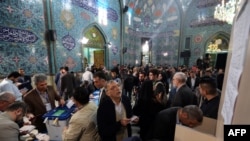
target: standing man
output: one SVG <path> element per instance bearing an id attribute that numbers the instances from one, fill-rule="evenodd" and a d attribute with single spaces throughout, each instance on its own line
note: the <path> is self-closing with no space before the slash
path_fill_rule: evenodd
<path id="1" fill-rule="evenodd" d="M 34 81 L 36 88 L 27 93 L 24 97 L 24 101 L 26 102 L 29 107 L 29 111 L 28 112 L 34 115 L 35 119 L 31 122 L 38 128 L 39 132 L 46 132 L 47 130 L 45 125 L 43 122 L 43 115 L 50 110 L 55 108 L 55 100 L 57 100 L 61 106 L 65 104 L 65 102 L 57 93 L 53 87 L 54 86 L 47 86 L 47 76 L 44 74 L 38 74 L 34 75 Z"/>
<path id="2" fill-rule="evenodd" d="M 73 74 L 69 72 L 69 69 L 66 65 L 64 68 L 64 74 L 61 78 L 61 88 L 62 96 L 63 96 L 65 101 L 69 99 L 69 97 L 70 99 L 74 91 L 75 85 L 76 87 L 76 83 L 75 78 Z"/>
<path id="3" fill-rule="evenodd" d="M 13 93 L 5 91 L 6 92 L 1 92 L 0 95 L 0 113 L 5 111 L 5 110 L 10 104 L 14 103 L 16 99 Z"/>
<path id="4" fill-rule="evenodd" d="M 187 79 L 186 83 L 188 87 L 192 89 L 192 90 L 194 93 L 196 89 L 199 85 L 199 79 L 196 75 L 196 74 L 192 69 L 190 72 L 190 75 Z"/>
<path id="5" fill-rule="evenodd" d="M 101 103 L 101 102 L 106 96 L 105 90 L 104 87 L 105 86 L 107 82 L 107 78 L 105 73 L 102 71 L 98 71 L 94 74 L 93 83 L 94 81 L 94 86 L 98 89 L 100 90 L 99 99 L 99 103 Z"/>
<path id="6" fill-rule="evenodd" d="M 27 108 L 26 104 L 23 102 L 16 101 L 7 108 L 4 112 L 0 114 L 0 140 L 3 141 L 19 141 L 19 127 L 17 123 L 18 122 L 22 120 L 24 115 L 26 114 Z"/>
<path id="7" fill-rule="evenodd" d="M 88 66 L 85 70 L 85 71 L 82 75 L 82 82 L 88 81 L 88 84 L 91 84 L 93 80 L 93 74 Z"/>
<path id="8" fill-rule="evenodd" d="M 61 94 L 61 91 L 60 93 L 61 89 L 61 77 L 63 76 L 64 72 L 63 66 L 62 68 L 61 66 L 59 71 L 55 76 L 55 82 L 57 89 L 58 93 Z"/>
<path id="9" fill-rule="evenodd" d="M 220 102 L 220 96 L 217 91 L 216 82 L 216 80 L 208 76 L 205 76 L 201 78 L 199 86 L 199 90 L 202 97 L 203 96 L 205 98 L 202 103 L 200 108 L 203 112 L 203 115 L 210 118 L 217 119 L 219 106 Z"/>
<path id="10" fill-rule="evenodd" d="M 25 75 L 25 73 L 24 69 L 20 68 L 19 68 L 18 72 L 19 72 L 21 76 L 18 78 L 17 82 L 19 83 L 18 88 L 20 90 L 24 89 L 25 90 L 28 92 L 29 91 L 33 89 L 33 88 L 31 84 L 31 77 L 29 75 Z"/>
<path id="11" fill-rule="evenodd" d="M 7 91 L 12 92 L 14 95 L 17 101 L 22 101 L 22 96 L 25 92 L 26 94 L 26 91 L 19 91 L 18 87 L 15 84 L 20 76 L 21 76 L 17 71 L 13 71 L 15 72 L 12 72 L 3 80 L 2 81 L 0 84 L 0 92 Z"/>
<path id="12" fill-rule="evenodd" d="M 186 84 L 187 77 L 186 77 L 185 73 L 181 72 L 176 72 L 173 77 L 172 82 L 173 80 L 173 85 L 176 89 L 176 95 L 175 93 L 172 103 L 171 101 L 171 105 L 172 107 L 177 106 L 183 107 L 187 105 L 198 105 L 197 102 L 197 98 L 195 94 L 192 91 Z"/>

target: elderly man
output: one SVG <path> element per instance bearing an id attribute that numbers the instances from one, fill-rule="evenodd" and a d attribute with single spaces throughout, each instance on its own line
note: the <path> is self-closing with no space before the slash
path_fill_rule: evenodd
<path id="1" fill-rule="evenodd" d="M 5 111 L 5 110 L 10 104 L 14 103 L 16 99 L 14 95 L 13 94 L 13 93 L 6 91 L 2 92 L 0 94 L 0 113 Z"/>
<path id="2" fill-rule="evenodd" d="M 58 104 L 64 105 L 65 103 L 65 101 L 63 100 L 52 86 L 47 86 L 47 76 L 44 74 L 37 74 L 33 76 L 35 77 L 34 78 L 33 82 L 35 83 L 36 88 L 30 91 L 24 96 L 24 100 L 27 104 L 29 106 L 29 110 L 28 112 L 33 114 L 35 117 L 33 121 L 32 119 L 32 124 L 34 124 L 39 131 L 40 132 L 46 132 L 47 130 L 45 125 L 43 122 L 43 115 L 50 110 L 55 108 L 55 100 L 56 100 L 60 103 Z"/>
<path id="3" fill-rule="evenodd" d="M 126 138 L 131 136 L 131 130 L 130 119 L 132 116 L 132 107 L 130 102 L 127 96 L 123 95 L 122 96 L 122 91 L 120 86 L 116 81 L 112 80 L 110 80 L 105 87 L 106 92 L 106 96 L 101 102 L 97 111 L 97 117 L 98 131 L 102 141 L 121 141 Z"/>
<path id="4" fill-rule="evenodd" d="M 19 141 L 19 127 L 17 123 L 18 122 L 24 118 L 22 117 L 26 114 L 27 108 L 26 103 L 17 101 L 13 103 L 6 108 L 5 112 L 1 113 L 0 116 L 0 140 L 3 141 Z"/>
<path id="5" fill-rule="evenodd" d="M 172 107 L 177 106 L 183 107 L 187 105 L 198 105 L 197 102 L 197 98 L 195 94 L 192 91 L 186 84 L 187 77 L 186 77 L 185 73 L 181 72 L 176 72 L 173 77 L 172 82 L 173 80 L 173 85 L 176 89 L 176 95 L 175 93 L 172 103 L 171 101 L 171 105 Z"/>

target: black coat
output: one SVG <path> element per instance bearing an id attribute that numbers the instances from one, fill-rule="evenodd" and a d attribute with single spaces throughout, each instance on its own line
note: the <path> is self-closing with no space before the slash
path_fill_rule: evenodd
<path id="1" fill-rule="evenodd" d="M 197 97 L 196 97 L 195 93 L 193 93 L 191 89 L 186 85 L 184 85 L 180 87 L 174 96 L 173 101 L 171 103 L 171 107 L 174 107 L 178 106 L 183 107 L 187 105 L 198 105 L 197 101 Z"/>
<path id="2" fill-rule="evenodd" d="M 150 133 L 150 139 L 156 139 L 160 141 L 174 141 L 175 131 L 177 119 L 177 112 L 180 107 L 174 107 L 166 109 L 158 113 L 155 119 L 152 130 Z"/>
<path id="3" fill-rule="evenodd" d="M 98 131 L 102 141 L 116 141 L 116 134 L 122 126 L 120 121 L 117 122 L 116 119 L 115 105 L 112 101 L 107 95 L 102 101 L 99 106 L 97 112 L 97 119 Z M 131 104 L 129 100 L 126 96 L 122 95 L 122 102 L 126 111 L 126 114 L 127 118 L 131 118 L 132 116 L 132 108 Z M 131 126 L 129 123 L 127 126 L 128 136 L 131 136 Z"/>
<path id="4" fill-rule="evenodd" d="M 23 89 L 24 88 L 25 88 L 29 91 L 33 89 L 32 85 L 31 84 L 31 77 L 27 75 L 25 75 L 22 79 L 21 76 L 18 80 L 19 83 L 21 83 L 18 87 L 19 90 Z"/>

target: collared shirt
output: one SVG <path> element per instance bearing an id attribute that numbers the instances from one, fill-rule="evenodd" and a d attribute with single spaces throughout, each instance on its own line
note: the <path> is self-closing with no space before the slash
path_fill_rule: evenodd
<path id="1" fill-rule="evenodd" d="M 22 101 L 22 94 L 17 87 L 13 82 L 13 81 L 7 78 L 5 78 L 0 84 L 0 92 L 8 91 L 13 93 L 16 98 L 16 101 Z"/>
<path id="2" fill-rule="evenodd" d="M 197 78 L 191 78 L 191 88 L 194 89 L 195 85 L 195 79 Z"/>
<path id="3" fill-rule="evenodd" d="M 42 101 L 45 106 L 47 111 L 51 110 L 51 104 L 49 100 L 49 96 L 48 95 L 47 90 L 43 93 L 36 89 L 36 90 L 40 97 Z"/>
<path id="4" fill-rule="evenodd" d="M 100 89 L 99 98 L 99 102 L 100 102 L 102 94 L 104 90 L 104 87 Z"/>

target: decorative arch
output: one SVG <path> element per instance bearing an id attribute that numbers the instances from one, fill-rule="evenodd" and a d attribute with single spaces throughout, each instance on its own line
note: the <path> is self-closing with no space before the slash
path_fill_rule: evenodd
<path id="1" fill-rule="evenodd" d="M 103 33 L 105 33 L 100 26 L 96 23 L 93 23 L 89 25 L 83 30 L 82 36 L 86 39 L 86 42 L 82 44 L 81 51 L 83 55 L 82 56 L 83 61 L 83 66 L 84 68 L 89 67 L 93 65 L 98 68 L 103 67 L 106 65 L 104 64 L 108 64 L 106 57 L 108 54 L 107 43 L 108 45 L 107 36 Z"/>
<path id="2" fill-rule="evenodd" d="M 225 69 L 227 57 L 227 54 L 229 46 L 230 35 L 227 33 L 220 31 L 216 33 L 209 38 L 208 39 L 206 42 L 205 49 L 205 54 L 204 59 L 209 61 L 209 66 L 214 67 L 218 69 L 220 68 Z"/>
<path id="3" fill-rule="evenodd" d="M 99 25 L 97 23 L 93 23 L 86 27 L 84 31 L 83 32 L 83 36 L 88 39 L 88 42 L 83 46 L 88 46 L 98 48 L 104 48 L 106 43 L 107 43 L 107 38 L 106 36 Z"/>

